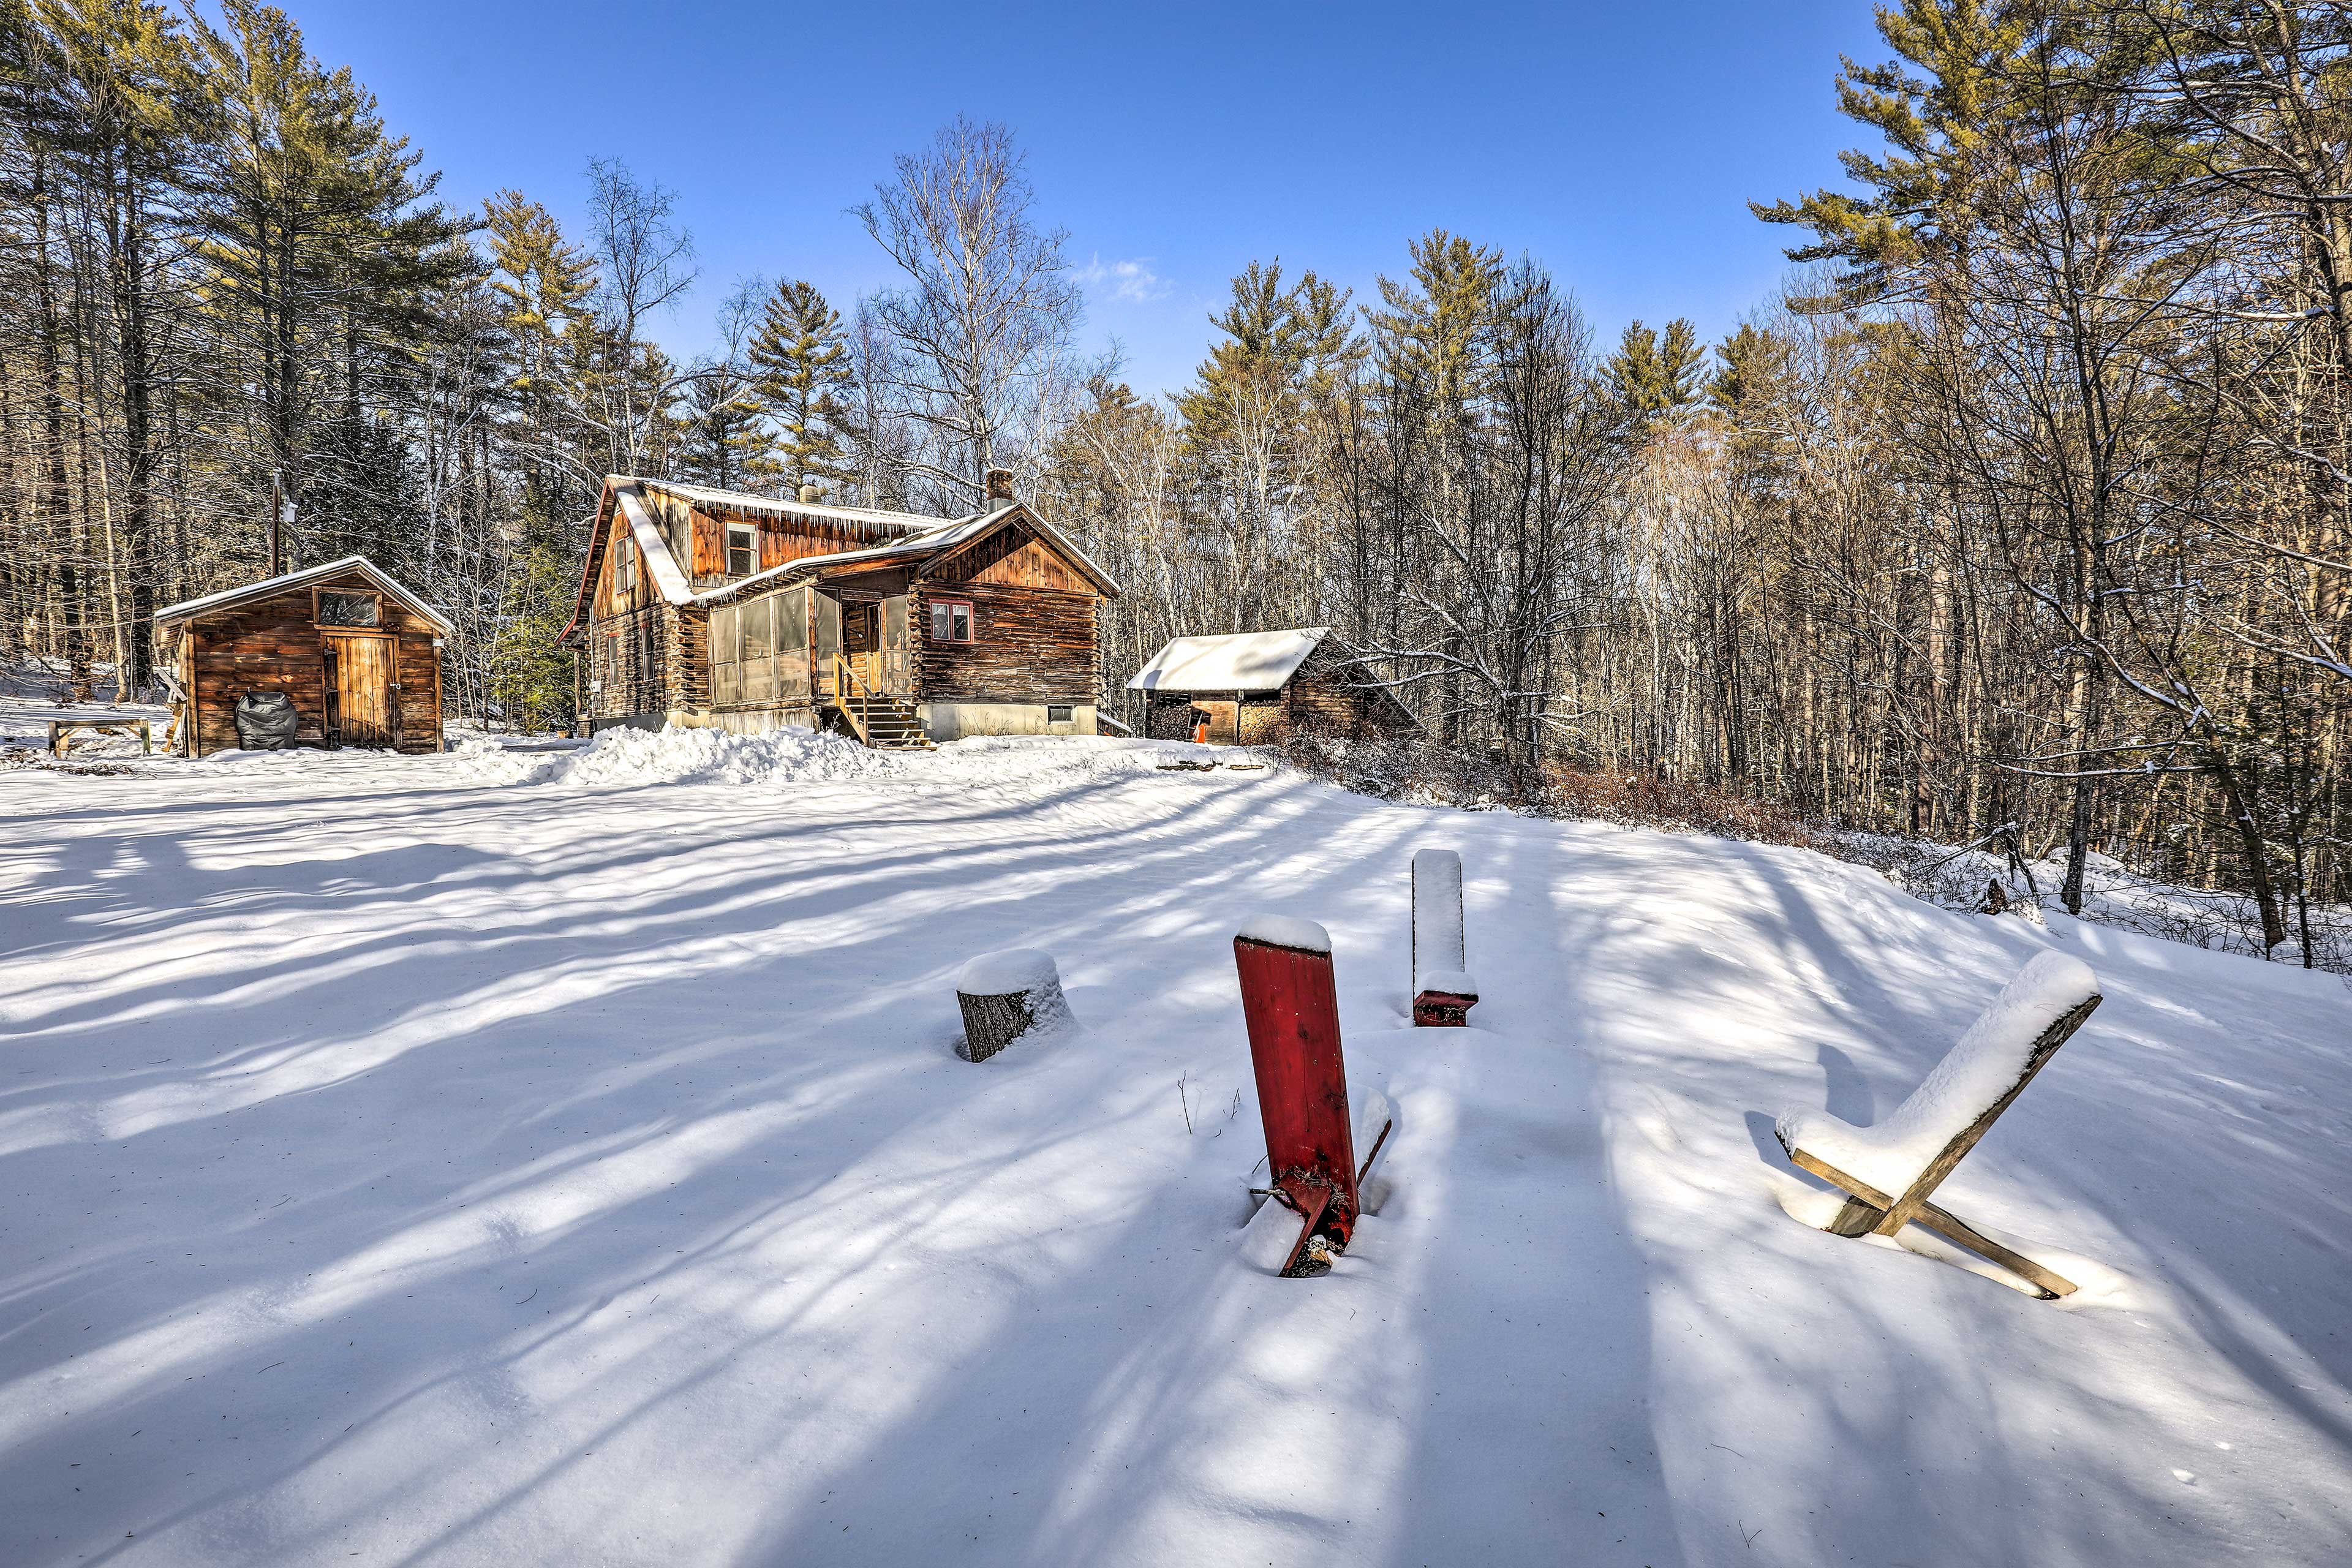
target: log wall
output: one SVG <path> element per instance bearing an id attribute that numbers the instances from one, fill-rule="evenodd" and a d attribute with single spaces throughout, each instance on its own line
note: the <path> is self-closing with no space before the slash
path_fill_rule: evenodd
<path id="1" fill-rule="evenodd" d="M 1097 596 L 1091 592 L 1073 593 L 977 581 L 950 582 L 925 579 L 916 584 L 910 606 L 915 692 L 918 700 L 1093 704 L 1097 692 Z M 937 599 L 962 600 L 973 606 L 974 636 L 971 643 L 939 642 L 930 638 L 930 604 Z"/>
<path id="2" fill-rule="evenodd" d="M 1358 738 L 1381 734 L 1409 735 L 1416 728 L 1410 715 L 1389 690 L 1356 679 L 1319 651 L 1304 664 L 1283 690 L 1286 728 L 1296 731 L 1339 734 Z"/>
<path id="3" fill-rule="evenodd" d="M 588 717 L 594 719 L 615 718 L 667 709 L 667 642 L 662 624 L 668 616 L 668 606 L 656 603 L 618 613 L 593 616 L 585 643 Z"/>

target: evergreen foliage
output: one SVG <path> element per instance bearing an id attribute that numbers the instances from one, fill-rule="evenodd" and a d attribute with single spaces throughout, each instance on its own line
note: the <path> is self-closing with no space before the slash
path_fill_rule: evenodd
<path id="1" fill-rule="evenodd" d="M 1682 420 L 1702 402 L 1706 380 L 1706 349 L 1698 343 L 1695 323 L 1680 318 L 1669 322 L 1663 335 L 1636 320 L 1624 330 L 1618 351 L 1601 367 L 1614 401 L 1625 423 L 1637 428 L 1657 419 Z"/>
<path id="2" fill-rule="evenodd" d="M 765 303 L 763 315 L 748 353 L 757 375 L 753 385 L 760 405 L 780 431 L 765 469 L 786 494 L 797 494 L 803 485 L 835 486 L 855 479 L 842 432 L 850 416 L 843 400 L 854 379 L 842 319 L 814 286 L 801 279 L 780 281 Z"/>

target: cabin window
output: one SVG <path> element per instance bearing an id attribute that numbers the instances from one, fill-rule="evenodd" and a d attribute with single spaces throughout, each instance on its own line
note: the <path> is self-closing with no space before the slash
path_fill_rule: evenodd
<path id="1" fill-rule="evenodd" d="M 775 645 L 780 652 L 800 652 L 807 647 L 806 614 L 806 595 L 802 590 L 793 589 L 773 597 Z"/>
<path id="2" fill-rule="evenodd" d="M 1049 723 L 1067 723 L 1074 721 L 1074 710 L 1072 705 L 1055 705 L 1049 704 L 1047 708 L 1047 720 Z"/>
<path id="3" fill-rule="evenodd" d="M 624 600 L 632 593 L 635 584 L 635 554 L 631 542 L 624 536 L 615 540 L 613 567 L 613 579 L 616 598 Z"/>
<path id="4" fill-rule="evenodd" d="M 321 591 L 318 596 L 315 617 L 319 625 L 331 626 L 376 626 L 380 620 L 380 602 L 377 595 L 368 592 Z"/>
<path id="5" fill-rule="evenodd" d="M 758 569 L 759 550 L 757 528 L 753 525 L 730 524 L 727 532 L 727 573 L 731 576 L 750 575 Z"/>
<path id="6" fill-rule="evenodd" d="M 973 640 L 973 610 L 969 601 L 935 600 L 929 605 L 931 641 L 969 642 Z"/>

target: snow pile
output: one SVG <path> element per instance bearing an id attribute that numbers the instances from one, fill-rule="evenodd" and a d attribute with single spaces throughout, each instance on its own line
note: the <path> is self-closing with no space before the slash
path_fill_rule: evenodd
<path id="1" fill-rule="evenodd" d="M 1891 1196 L 1899 1196 L 1942 1150 L 2015 1085 L 2041 1036 L 2066 1014 L 2099 994 L 2099 982 L 2087 963 L 2051 950 L 2036 955 L 2005 988 L 1910 1096 L 1884 1121 L 1868 1128 L 1856 1127 L 1827 1112 L 1803 1111 L 1783 1114 L 1777 1128 L 1786 1146 L 1802 1150 Z"/>
<path id="2" fill-rule="evenodd" d="M 666 727 L 658 732 L 621 727 L 603 731 L 584 748 L 550 754 L 528 754 L 472 739 L 460 743 L 456 754 L 460 771 L 473 782 L 488 784 L 549 784 L 587 787 L 618 787 L 680 784 L 766 784 L 857 779 L 904 772 L 902 758 L 866 748 L 853 740 L 790 726 L 747 737 L 719 729 Z"/>
<path id="3" fill-rule="evenodd" d="M 1416 976 L 1415 986 L 1416 993 L 1427 993 L 1444 996 L 1475 998 L 1481 995 L 1475 980 L 1467 971 L 1425 970 Z"/>

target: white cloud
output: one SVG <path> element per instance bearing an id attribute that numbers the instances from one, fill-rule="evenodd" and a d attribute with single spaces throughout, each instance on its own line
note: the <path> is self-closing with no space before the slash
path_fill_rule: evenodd
<path id="1" fill-rule="evenodd" d="M 1074 274 L 1076 279 L 1091 290 L 1106 291 L 1110 298 L 1136 303 L 1149 303 L 1166 297 L 1170 291 L 1170 284 L 1151 268 L 1150 258 L 1114 260 L 1107 263 L 1097 255 Z"/>

